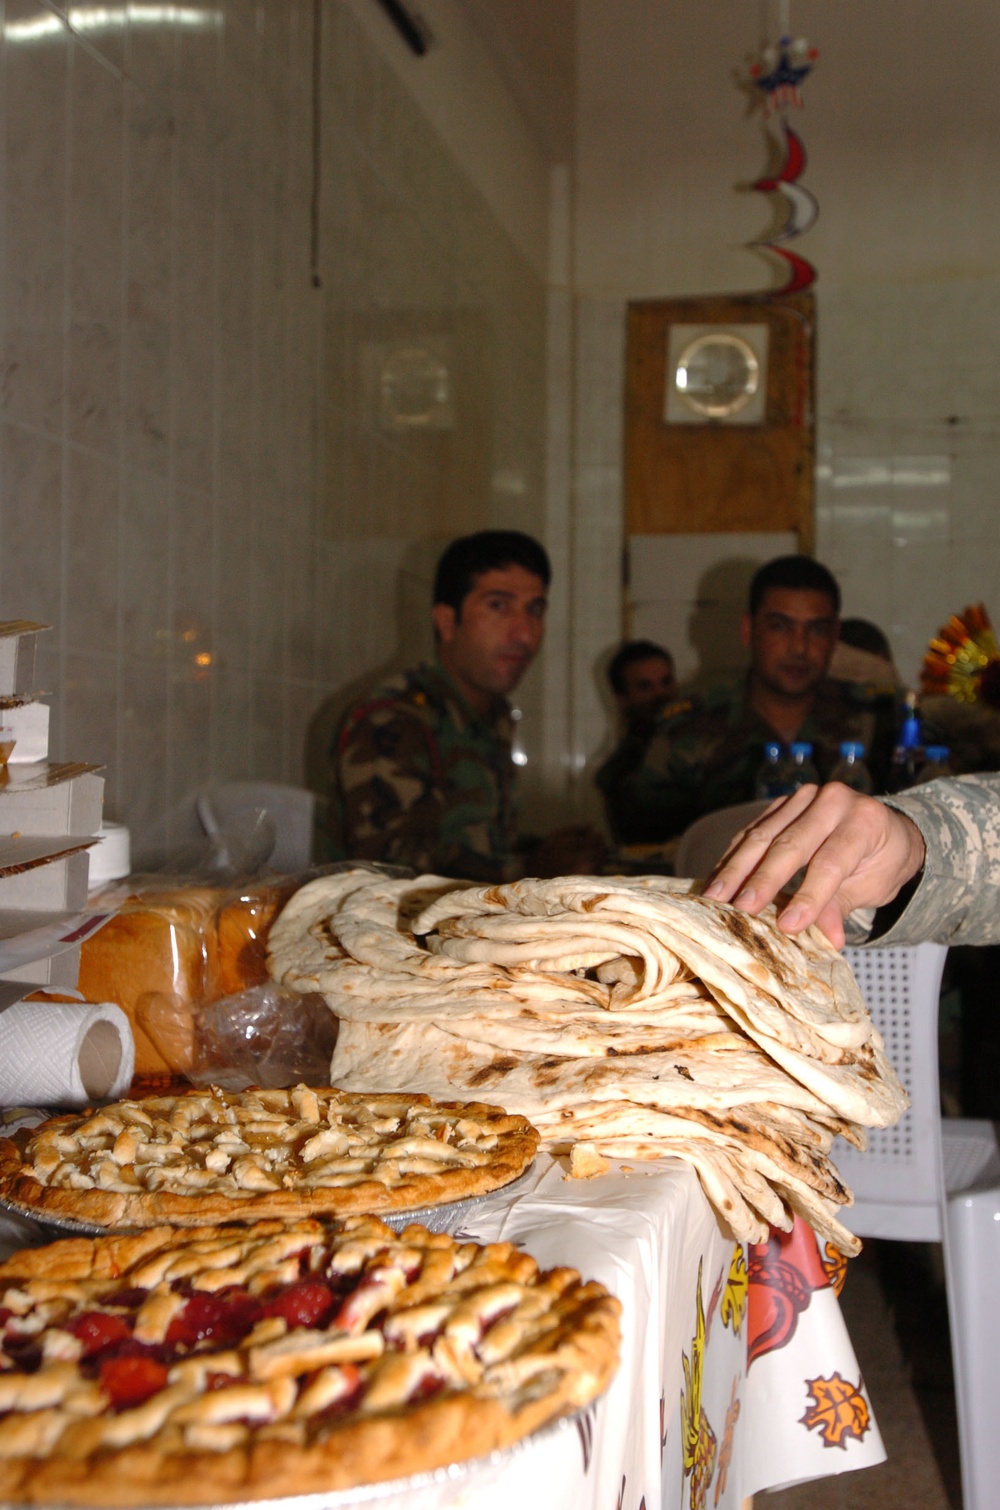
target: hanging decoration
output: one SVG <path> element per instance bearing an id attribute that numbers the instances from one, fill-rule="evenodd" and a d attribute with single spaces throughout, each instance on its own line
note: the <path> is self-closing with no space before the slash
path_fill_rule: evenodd
<path id="1" fill-rule="evenodd" d="M 750 67 L 750 76 L 755 86 L 763 92 L 765 114 L 779 110 L 786 110 L 791 106 L 801 108 L 803 104 L 799 86 L 810 73 L 818 57 L 818 51 L 801 38 L 795 40 L 784 34 L 777 45 L 769 45 L 764 48 L 758 61 Z"/>
<path id="2" fill-rule="evenodd" d="M 1000 708 L 1000 646 L 985 606 L 981 604 L 967 606 L 961 615 L 952 615 L 931 640 L 923 660 L 921 687 L 925 694 L 945 694 L 965 704 L 983 703 L 994 708 Z"/>
<path id="3" fill-rule="evenodd" d="M 763 194 L 783 194 L 787 210 L 784 220 L 765 237 L 751 243 L 752 248 L 770 251 L 788 265 L 788 280 L 777 292 L 783 294 L 798 292 L 812 286 L 817 276 L 815 266 L 784 244 L 808 232 L 818 217 L 818 204 L 811 192 L 798 182 L 807 162 L 805 148 L 799 135 L 788 125 L 788 109 L 803 107 L 800 86 L 812 70 L 819 53 L 802 38 L 794 39 L 788 33 L 788 3 L 782 5 L 782 33 L 777 44 L 766 46 L 750 70 L 750 80 L 762 99 L 765 117 L 779 116 L 781 139 L 776 145 L 783 155 L 778 170 L 755 180 L 752 187 Z"/>

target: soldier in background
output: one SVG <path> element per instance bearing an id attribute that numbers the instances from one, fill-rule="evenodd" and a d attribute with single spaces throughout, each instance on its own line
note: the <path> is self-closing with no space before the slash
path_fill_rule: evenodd
<path id="1" fill-rule="evenodd" d="M 519 849 L 512 719 L 508 695 L 516 688 L 542 644 L 550 571 L 548 556 L 539 542 L 517 531 L 485 531 L 453 541 L 442 555 L 435 574 L 432 613 L 436 645 L 435 659 L 402 672 L 370 698 L 348 709 L 334 739 L 331 804 L 335 845 L 345 857 L 374 860 L 474 880 L 506 880 L 522 875 L 590 872 L 603 859 L 603 841 L 589 829 L 560 829 L 528 854 Z"/>
<path id="2" fill-rule="evenodd" d="M 872 621 L 858 617 L 841 619 L 838 643 L 834 650 L 828 673 L 833 679 L 858 683 L 874 691 L 901 697 L 904 688 L 892 656 L 891 646 L 885 633 Z"/>
<path id="3" fill-rule="evenodd" d="M 627 799 L 620 804 L 619 794 L 630 776 L 642 762 L 659 718 L 691 710 L 693 703 L 679 698 L 673 657 L 669 651 L 647 639 L 623 642 L 608 664 L 607 675 L 619 712 L 624 731 L 614 751 L 596 772 L 594 779 L 604 798 L 610 829 L 619 845 L 642 841 L 642 816 L 635 832 L 635 816 Z"/>
<path id="4" fill-rule="evenodd" d="M 751 659 L 747 676 L 711 687 L 691 709 L 661 716 L 641 763 L 618 784 L 617 800 L 619 820 L 639 842 L 658 842 L 674 837 L 701 815 L 752 799 L 767 742 L 809 741 L 820 776 L 825 779 L 838 761 L 841 741 L 862 742 L 877 791 L 885 789 L 895 732 L 895 699 L 857 684 L 831 679 L 828 669 L 838 640 L 840 591 L 829 569 L 805 556 L 785 556 L 769 562 L 754 574 L 741 629 Z"/>

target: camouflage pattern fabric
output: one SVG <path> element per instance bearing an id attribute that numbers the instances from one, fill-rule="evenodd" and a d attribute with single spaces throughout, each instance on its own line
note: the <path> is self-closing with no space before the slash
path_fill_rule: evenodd
<path id="1" fill-rule="evenodd" d="M 509 705 L 499 697 L 490 718 L 478 718 L 439 665 L 425 663 L 391 680 L 372 698 L 351 708 L 342 721 L 333 745 L 332 822 L 335 846 L 345 858 L 374 860 L 472 880 L 503 880 L 517 873 L 512 853 L 516 831 L 515 768 L 512 758 L 512 724 Z"/>
<path id="2" fill-rule="evenodd" d="M 1000 942 L 1000 775 L 969 775 L 929 782 L 886 800 L 888 804 L 912 820 L 921 831 L 927 851 L 920 883 L 898 921 L 872 941 L 881 947 L 931 941 L 947 944 L 994 944 Z"/>
<path id="3" fill-rule="evenodd" d="M 616 825 L 632 836 L 632 842 L 655 842 L 676 836 L 698 817 L 727 806 L 752 800 L 766 744 L 781 738 L 750 705 L 745 678 L 736 683 L 721 684 L 690 706 L 664 712 L 640 764 L 615 779 L 612 792 L 602 783 L 609 806 L 613 804 Z M 863 742 L 876 791 L 886 790 L 896 719 L 894 699 L 849 682 L 826 680 L 818 688 L 813 709 L 796 736 L 813 744 L 813 760 L 822 779 L 826 779 L 839 759 L 839 746 L 845 739 Z"/>

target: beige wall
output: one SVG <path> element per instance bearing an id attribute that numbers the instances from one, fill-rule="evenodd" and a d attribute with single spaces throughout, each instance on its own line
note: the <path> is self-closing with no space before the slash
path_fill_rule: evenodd
<path id="1" fill-rule="evenodd" d="M 378 44 L 346 0 L 324 5 L 318 287 L 311 260 L 312 4 L 307 0 L 225 0 L 170 9 L 118 2 L 74 9 L 75 34 L 40 0 L 7 0 L 0 13 L 0 216 L 5 227 L 0 295 L 0 613 L 52 622 L 40 656 L 39 683 L 53 692 L 53 754 L 106 763 L 108 809 L 134 826 L 139 847 L 168 832 L 168 815 L 209 777 L 302 780 L 309 723 L 330 693 L 423 645 L 431 559 L 443 535 L 493 522 L 540 530 L 544 520 L 546 173 L 487 64 L 470 41 L 441 49 L 433 66 L 456 98 L 462 77 L 485 100 L 497 150 L 454 151 L 455 122 L 435 125 L 402 81 L 409 62 L 377 7 L 369 6 Z M 455 428 L 425 433 L 392 431 L 378 421 L 377 364 L 400 343 L 428 342 L 450 368 Z M 525 697 L 529 741 L 540 741 L 541 672 Z M 434 21 L 447 32 L 450 6 L 439 0 Z"/>
<path id="2" fill-rule="evenodd" d="M 1000 556 L 995 498 L 1000 495 L 1000 366 L 996 358 L 1000 302 L 1000 138 L 995 80 L 1000 62 L 1000 11 L 988 0 L 952 8 L 931 0 L 794 0 L 792 22 L 822 53 L 796 119 L 810 157 L 803 180 L 820 199 L 820 222 L 797 246 L 819 268 L 819 409 L 818 551 L 842 578 L 847 611 L 876 618 L 891 633 L 903 674 L 914 681 L 923 644 L 948 612 L 982 596 L 1000 618 Z M 588 414 L 588 455 L 580 457 L 579 507 L 596 525 L 620 509 L 620 324 L 625 299 L 767 288 L 767 268 L 745 245 L 769 223 L 765 199 L 738 189 L 763 171 L 766 161 L 759 112 L 750 117 L 732 73 L 757 45 L 763 9 L 740 0 L 627 0 L 579 0 L 575 261 L 580 329 L 605 331 L 603 355 L 592 347 L 578 374 L 580 412 Z M 620 594 L 605 574 L 574 586 L 610 626 L 620 611 Z M 605 727 L 597 695 L 579 705 L 576 742 L 593 750 Z"/>
<path id="3" fill-rule="evenodd" d="M 996 195 L 998 110 L 995 82 L 1000 55 L 1000 17 L 990 0 L 969 0 L 957 10 L 928 0 L 793 0 L 792 29 L 820 48 L 818 66 L 803 87 L 805 109 L 794 112 L 810 158 L 803 179 L 821 201 L 820 221 L 801 246 L 821 270 L 821 284 L 940 282 L 996 275 L 1000 266 L 1000 204 Z M 758 45 L 762 7 L 739 0 L 672 0 L 667 6 L 656 0 L 579 0 L 577 149 L 578 153 L 577 279 L 582 289 L 631 297 L 766 288 L 764 264 L 743 246 L 767 225 L 767 201 L 736 190 L 764 171 L 760 110 L 747 116 L 747 98 L 733 76 Z"/>
<path id="4" fill-rule="evenodd" d="M 44 0 L 6 0 L 0 20 L 2 276 L 0 284 L 0 614 L 51 620 L 40 677 L 54 693 L 53 752 L 107 763 L 109 808 L 147 837 L 209 776 L 302 779 L 309 726 L 327 700 L 426 645 L 426 599 L 434 553 L 447 534 L 489 523 L 518 525 L 546 537 L 558 565 L 548 647 L 524 687 L 529 819 L 591 805 L 587 765 L 609 733 L 600 662 L 620 632 L 622 341 L 627 298 L 764 287 L 765 265 L 743 245 L 767 223 L 765 202 L 735 189 L 762 170 L 765 146 L 731 72 L 756 43 L 761 9 L 742 0 L 578 0 L 576 160 L 552 174 L 458 0 L 424 0 L 438 44 L 414 60 L 370 0 L 327 0 L 323 14 L 318 267 L 312 268 L 312 5 L 309 0 L 226 0 L 169 11 L 123 1 L 75 10 L 75 35 Z M 819 549 L 844 579 L 847 608 L 882 621 L 910 678 L 925 638 L 949 609 L 983 596 L 1000 616 L 1000 567 L 993 499 L 1000 494 L 996 329 L 1000 292 L 995 75 L 1000 56 L 1000 16 L 990 0 L 968 0 L 958 19 L 936 0 L 796 0 L 793 21 L 823 52 L 800 121 L 822 218 L 801 249 L 819 265 Z M 425 345 L 450 371 L 455 425 L 438 430 L 393 430 L 377 413 L 380 364 L 400 346 Z"/>

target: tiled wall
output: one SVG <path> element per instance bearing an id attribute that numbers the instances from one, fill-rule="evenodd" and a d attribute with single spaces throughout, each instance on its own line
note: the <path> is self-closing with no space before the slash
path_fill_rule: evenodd
<path id="1" fill-rule="evenodd" d="M 796 246 L 817 268 L 817 552 L 842 579 L 846 612 L 873 618 L 890 633 L 901 674 L 915 683 L 923 648 L 946 615 L 981 597 L 1000 619 L 1000 446 L 1000 379 L 996 335 L 1000 290 L 1000 197 L 983 189 L 997 180 L 998 140 L 995 124 L 996 9 L 966 6 L 961 25 L 935 0 L 893 0 L 834 9 L 822 0 L 795 0 L 793 26 L 819 49 L 820 62 L 802 90 L 805 108 L 789 122 L 803 137 L 809 160 L 802 182 L 819 199 L 820 219 Z M 776 26 L 776 8 L 729 0 L 629 0 L 578 0 L 575 265 L 584 343 L 577 381 L 578 427 L 601 452 L 602 473 L 588 458 L 584 510 L 600 477 L 605 519 L 621 509 L 615 415 L 621 403 L 620 355 L 626 300 L 760 290 L 776 274 L 749 245 L 760 237 L 770 212 L 760 196 L 741 191 L 769 159 L 761 112 L 750 114 L 739 81 L 762 32 Z M 593 696 L 578 721 L 577 740 L 599 739 L 603 723 Z M 577 597 L 591 602 L 588 582 L 576 581 Z M 607 592 L 596 594 L 608 621 Z"/>
<path id="2" fill-rule="evenodd" d="M 207 778 L 303 780 L 310 724 L 332 693 L 424 643 L 429 566 L 443 536 L 493 522 L 538 529 L 542 508 L 545 290 L 339 0 L 322 6 L 318 218 L 314 228 L 313 6 L 310 0 L 231 0 L 167 7 L 115 0 L 70 8 L 72 29 L 46 0 L 0 0 L 0 215 L 3 223 L 0 378 L 0 616 L 39 618 L 56 626 L 41 647 L 39 682 L 53 692 L 53 755 L 105 763 L 108 810 L 133 826 L 140 849 L 180 827 L 171 817 Z M 451 423 L 443 429 L 392 429 L 377 402 L 382 365 L 401 346 L 427 348 L 449 370 Z"/>
<path id="3" fill-rule="evenodd" d="M 1000 300 L 1000 282 L 984 279 L 978 284 L 859 292 L 822 284 L 818 288 L 819 326 L 816 509 L 816 556 L 831 567 L 842 586 L 845 614 L 869 617 L 888 633 L 903 682 L 918 687 L 921 661 L 928 640 L 950 614 L 983 600 L 995 622 L 1000 621 L 1000 551 L 996 550 L 1000 488 L 1000 379 L 996 365 L 980 359 L 991 338 L 989 316 Z M 575 601 L 573 729 L 574 770 L 591 769 L 606 749 L 608 714 L 595 671 L 624 618 L 620 579 L 606 564 L 620 557 L 623 486 L 621 427 L 622 359 L 626 304 L 612 299 L 580 298 L 576 303 L 576 401 L 578 417 L 575 485 Z M 743 554 L 748 540 L 718 536 L 719 560 Z M 680 646 L 682 665 L 690 652 Z"/>
<path id="4" fill-rule="evenodd" d="M 1000 371 L 994 358 L 995 312 L 1000 301 L 1000 277 L 986 277 L 865 289 L 820 286 L 819 396 L 820 410 L 817 486 L 817 551 L 842 580 L 848 611 L 874 619 L 888 632 L 903 680 L 918 685 L 920 664 L 928 639 L 947 618 L 971 602 L 984 601 L 995 622 L 1000 618 L 1000 558 L 996 503 L 1000 492 Z"/>

